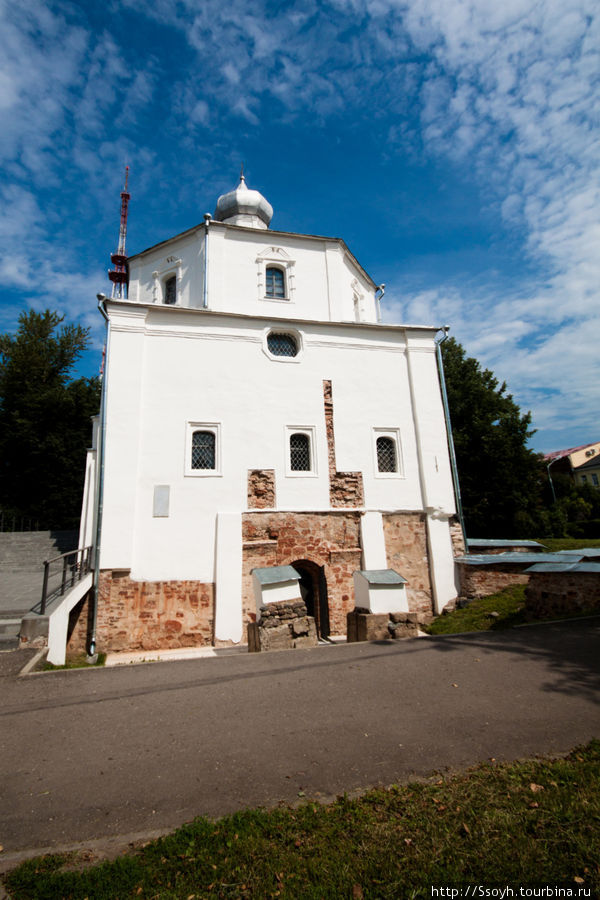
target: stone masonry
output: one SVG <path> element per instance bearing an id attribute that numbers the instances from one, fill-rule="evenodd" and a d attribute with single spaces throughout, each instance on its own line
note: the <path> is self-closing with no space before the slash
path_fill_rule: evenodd
<path id="1" fill-rule="evenodd" d="M 275 481 L 275 472 L 271 469 L 261 470 L 260 469 L 248 470 L 248 509 L 255 509 L 274 508 L 276 504 Z"/>
<path id="2" fill-rule="evenodd" d="M 527 612 L 536 618 L 551 616 L 570 615 L 584 611 L 600 610 L 600 577 L 597 573 L 581 572 L 532 572 L 525 592 Z"/>
<path id="3" fill-rule="evenodd" d="M 260 607 L 260 617 L 258 622 L 249 622 L 248 627 L 248 646 L 249 652 L 254 652 L 301 648 L 307 648 L 318 644 L 314 618 L 308 616 L 306 607 L 302 599 L 273 603 Z"/>
<path id="4" fill-rule="evenodd" d="M 413 638 L 418 636 L 418 614 L 404 612 L 375 614 L 363 609 L 357 608 L 348 614 L 347 621 L 347 643 L 355 642 Z"/>
<path id="5" fill-rule="evenodd" d="M 102 571 L 100 577 L 96 634 L 98 650 L 103 651 L 172 649 L 196 646 L 211 646 L 214 642 L 214 585 L 192 581 L 138 582 L 131 580 L 128 571 Z M 72 632 L 67 647 L 69 654 L 83 649 L 87 627 L 87 612 L 85 603 L 81 608 L 78 621 L 72 623 Z"/>
<path id="6" fill-rule="evenodd" d="M 329 478 L 330 488 L 330 503 L 333 508 L 364 507 L 364 494 L 362 472 L 340 472 L 336 471 L 335 444 L 333 413 L 333 405 L 332 382 L 327 380 L 323 384 L 326 431 L 328 447 Z"/>
<path id="7" fill-rule="evenodd" d="M 469 565 L 461 562 L 457 562 L 460 580 L 460 596 L 470 599 L 481 598 L 497 592 L 512 584 L 527 584 L 530 577 L 524 570 L 531 563 L 525 563 L 521 565 L 517 563 L 493 563 L 494 555 L 490 553 L 490 563 L 485 565 Z"/>
<path id="8" fill-rule="evenodd" d="M 243 557 L 243 605 L 245 622 L 257 619 L 251 573 L 254 568 L 287 565 L 305 559 L 323 567 L 327 588 L 331 634 L 345 635 L 347 614 L 354 606 L 353 572 L 360 568 L 362 551 L 360 545 L 360 512 L 331 511 L 327 512 L 249 512 L 242 515 Z"/>
<path id="9" fill-rule="evenodd" d="M 425 513 L 384 513 L 383 518 L 384 534 L 388 567 L 393 569 L 407 579 L 406 589 L 410 612 L 419 613 L 422 621 L 429 621 L 433 615 L 432 592 L 429 565 Z"/>
<path id="10" fill-rule="evenodd" d="M 456 518 L 450 520 L 449 527 L 453 551 L 454 556 L 461 556 L 466 553 L 466 549 L 463 532 L 460 521 L 457 516 Z"/>

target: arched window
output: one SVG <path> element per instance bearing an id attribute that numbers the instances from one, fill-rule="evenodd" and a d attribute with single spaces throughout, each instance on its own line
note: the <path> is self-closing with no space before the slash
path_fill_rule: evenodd
<path id="1" fill-rule="evenodd" d="M 194 431 L 192 437 L 191 464 L 191 469 L 200 469 L 211 470 L 215 469 L 215 434 L 211 431 Z"/>
<path id="2" fill-rule="evenodd" d="M 166 279 L 164 286 L 164 303 L 170 305 L 176 304 L 177 296 L 177 280 L 175 274 Z"/>
<path id="3" fill-rule="evenodd" d="M 294 335 L 288 333 L 270 332 L 267 337 L 267 347 L 270 353 L 274 356 L 295 357 L 298 353 L 298 344 Z"/>
<path id="4" fill-rule="evenodd" d="M 293 433 L 290 437 L 290 469 L 293 471 L 311 471 L 310 439 L 308 435 L 303 433 Z"/>
<path id="5" fill-rule="evenodd" d="M 280 299 L 285 299 L 285 280 L 283 270 L 279 268 L 270 266 L 266 268 L 266 285 L 265 296 L 269 298 Z"/>
<path id="6" fill-rule="evenodd" d="M 381 436 L 377 438 L 376 444 L 377 456 L 377 461 L 378 471 L 386 473 L 397 472 L 398 468 L 396 447 L 396 443 L 392 437 Z"/>

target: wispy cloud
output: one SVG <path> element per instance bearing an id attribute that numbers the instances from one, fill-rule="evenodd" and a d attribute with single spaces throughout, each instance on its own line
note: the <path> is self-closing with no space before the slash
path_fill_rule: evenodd
<path id="1" fill-rule="evenodd" d="M 30 301 L 51 296 L 50 284 L 58 285 L 76 315 L 79 292 L 89 289 L 90 263 L 80 266 L 81 236 L 56 205 L 68 202 L 92 235 L 104 235 L 102 220 L 113 214 L 123 163 L 136 161 L 137 197 L 154 229 L 147 243 L 166 236 L 156 185 L 172 197 L 172 212 L 187 202 L 188 184 L 225 175 L 224 167 L 239 150 L 238 136 L 258 135 L 268 153 L 269 138 L 282 121 L 297 129 L 299 142 L 313 128 L 353 122 L 357 139 L 374 128 L 381 137 L 373 167 L 392 157 L 424 165 L 428 161 L 471 186 L 528 263 L 516 278 L 509 270 L 459 274 L 445 282 L 434 268 L 419 289 L 408 289 L 399 272 L 388 279 L 388 315 L 419 322 L 449 323 L 468 350 L 494 369 L 557 442 L 575 427 L 588 430 L 596 409 L 589 396 L 600 379 L 599 322 L 595 315 L 600 277 L 600 179 L 599 146 L 600 14 L 593 0 L 442 0 L 304 0 L 283 4 L 182 0 L 112 0 L 111 17 L 130 16 L 128 42 L 80 8 L 28 0 L 18 6 L 0 0 L 0 160 L 12 184 L 3 186 L 6 213 L 0 219 L 4 251 L 0 276 Z"/>

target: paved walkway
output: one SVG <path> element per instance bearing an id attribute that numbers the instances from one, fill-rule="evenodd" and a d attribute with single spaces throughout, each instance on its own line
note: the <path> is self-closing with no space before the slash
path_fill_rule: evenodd
<path id="1" fill-rule="evenodd" d="M 447 768 L 462 768 L 490 758 L 510 759 L 537 754 L 559 754 L 600 734 L 600 619 L 416 641 L 319 647 L 309 650 L 19 676 L 8 673 L 1 679 L 0 740 L 0 866 L 7 868 L 20 852 L 171 829 L 200 814 L 215 816 L 245 807 L 291 802 L 301 797 L 324 799 L 379 783 L 387 784 Z"/>

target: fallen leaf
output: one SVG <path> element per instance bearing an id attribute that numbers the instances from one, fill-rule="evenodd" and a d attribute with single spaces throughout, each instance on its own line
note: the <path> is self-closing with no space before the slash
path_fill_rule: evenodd
<path id="1" fill-rule="evenodd" d="M 530 783 L 530 790 L 535 793 L 539 792 L 544 790 L 544 786 L 534 783 Z"/>
<path id="2" fill-rule="evenodd" d="M 412 839 L 408 838 L 404 838 L 404 841 L 406 845 L 410 845 L 413 843 Z"/>
<path id="3" fill-rule="evenodd" d="M 467 824 L 466 823 L 462 823 L 462 827 L 464 831 L 467 835 L 470 835 L 470 830 Z"/>
<path id="4" fill-rule="evenodd" d="M 361 886 L 357 884 L 353 884 L 352 894 L 353 900 L 361 900 L 365 897 Z"/>
<path id="5" fill-rule="evenodd" d="M 533 801 L 529 803 L 530 808 L 538 808 L 539 806 L 539 804 L 535 801 Z"/>
<path id="6" fill-rule="evenodd" d="M 574 876 L 574 881 L 579 884 L 583 884 L 584 883 L 584 879 L 582 877 L 578 876 Z"/>

